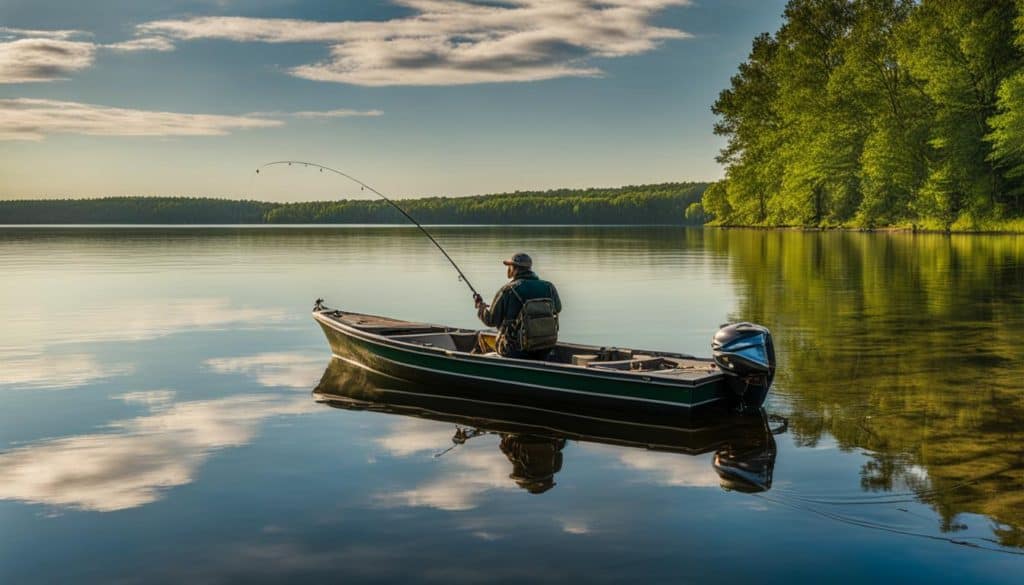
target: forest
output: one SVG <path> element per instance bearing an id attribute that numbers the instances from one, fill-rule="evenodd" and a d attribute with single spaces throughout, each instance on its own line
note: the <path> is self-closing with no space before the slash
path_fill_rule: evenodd
<path id="1" fill-rule="evenodd" d="M 1024 229 L 1024 0 L 791 0 L 785 8 L 782 25 L 775 33 L 756 36 L 749 54 L 711 109 L 718 116 L 714 131 L 728 140 L 717 159 L 726 169 L 725 178 L 709 187 L 693 214 L 706 214 L 716 225 L 849 227 L 870 228 L 890 226 L 938 230 Z"/>
<path id="2" fill-rule="evenodd" d="M 705 219 L 701 213 L 685 212 L 701 199 L 707 183 L 666 183 L 660 184 L 597 189 L 526 191 L 464 197 L 433 197 L 395 200 L 397 204 L 423 224 L 686 224 L 699 225 Z M 398 211 L 382 200 L 347 200 L 283 203 L 207 198 L 168 197 L 110 197 L 94 199 L 22 200 L 0 201 L 0 224 L 353 224 L 387 224 L 408 222 Z"/>

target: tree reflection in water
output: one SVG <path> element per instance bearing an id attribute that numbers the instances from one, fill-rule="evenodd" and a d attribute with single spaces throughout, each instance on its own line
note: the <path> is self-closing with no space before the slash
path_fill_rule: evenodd
<path id="1" fill-rule="evenodd" d="M 774 402 L 785 405 L 796 444 L 813 447 L 830 435 L 842 450 L 867 450 L 867 461 L 862 465 L 860 489 L 883 496 L 905 490 L 937 511 L 942 532 L 956 533 L 963 525 L 956 516 L 967 513 L 983 514 L 994 522 L 993 531 L 1002 546 L 1024 547 L 1024 368 L 1024 344 L 1024 236 L 956 236 L 909 234 L 818 233 L 742 230 L 704 230 L 703 245 L 728 257 L 739 300 L 737 315 L 772 327 L 781 358 Z"/>

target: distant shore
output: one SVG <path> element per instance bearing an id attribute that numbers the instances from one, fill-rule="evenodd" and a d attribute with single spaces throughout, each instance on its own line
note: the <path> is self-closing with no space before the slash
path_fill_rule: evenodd
<path id="1" fill-rule="evenodd" d="M 0 225 L 95 225 L 147 225 L 151 224 L 192 225 L 397 224 L 408 222 L 398 211 L 382 200 L 370 199 L 280 203 L 246 200 L 181 197 L 110 197 L 87 199 L 0 200 Z M 550 225 L 700 225 L 702 217 L 687 217 L 686 210 L 701 198 L 708 183 L 686 182 L 593 189 L 568 189 L 490 194 L 465 197 L 432 197 L 395 200 L 403 209 L 422 223 L 435 225 L 510 224 Z"/>

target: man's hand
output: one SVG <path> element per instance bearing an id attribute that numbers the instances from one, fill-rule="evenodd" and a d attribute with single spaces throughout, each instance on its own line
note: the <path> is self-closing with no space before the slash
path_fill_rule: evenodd
<path id="1" fill-rule="evenodd" d="M 482 298 L 479 294 L 474 294 L 473 296 L 475 309 L 476 307 L 478 310 L 481 306 L 485 306 Z"/>

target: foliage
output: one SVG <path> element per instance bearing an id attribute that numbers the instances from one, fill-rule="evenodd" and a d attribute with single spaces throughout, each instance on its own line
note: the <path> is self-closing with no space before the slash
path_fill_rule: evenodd
<path id="1" fill-rule="evenodd" d="M 666 183 L 616 188 L 575 190 L 565 189 L 540 192 L 520 192 L 464 197 L 437 197 L 396 200 L 398 204 L 421 223 L 436 224 L 698 224 L 703 222 L 703 214 L 687 216 L 686 209 L 699 201 L 707 185 L 702 183 Z M 345 200 L 273 204 L 264 202 L 201 198 L 118 197 L 114 198 L 71 200 L 28 200 L 0 201 L 0 224 L 133 224 L 228 224 L 403 223 L 407 221 L 398 211 L 382 200 Z"/>
<path id="2" fill-rule="evenodd" d="M 718 160 L 728 166 L 722 188 L 707 190 L 703 207 L 721 225 L 879 226 L 910 223 L 967 226 L 1024 216 L 1024 57 L 1024 0 L 791 0 L 785 9 L 783 26 L 774 34 L 755 37 L 750 55 L 711 109 L 720 117 L 714 131 L 729 139 Z"/>

